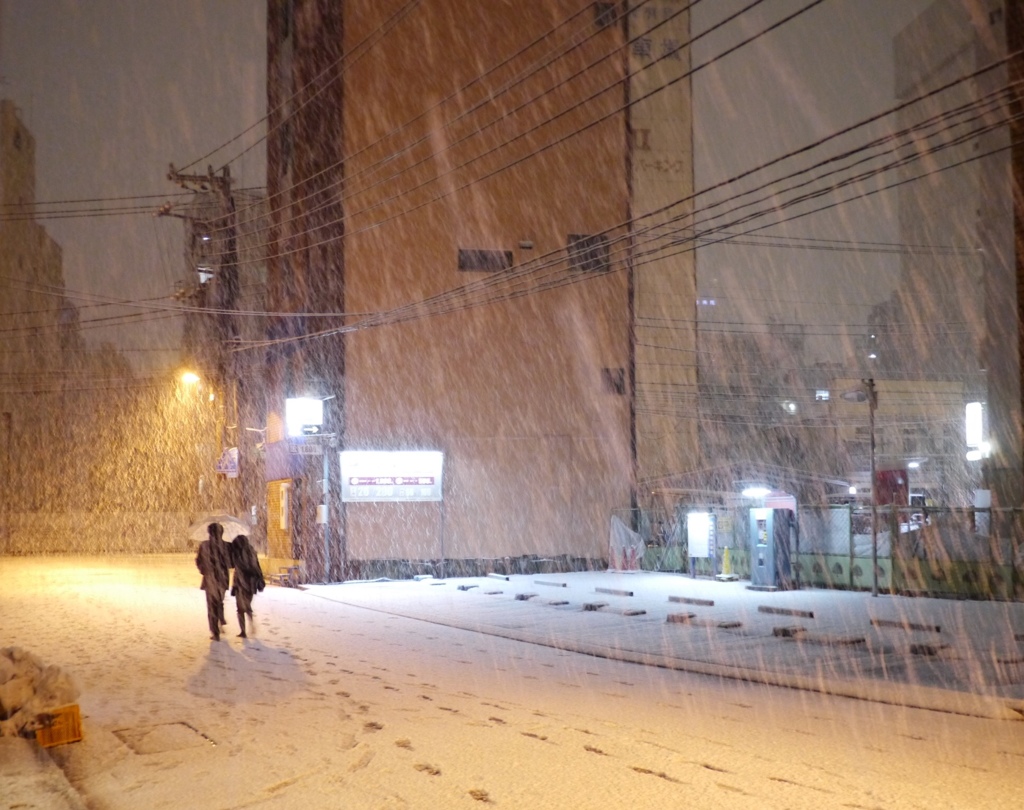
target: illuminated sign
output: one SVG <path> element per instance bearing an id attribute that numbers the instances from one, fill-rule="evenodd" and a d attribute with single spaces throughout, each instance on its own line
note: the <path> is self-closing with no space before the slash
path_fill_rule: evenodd
<path id="1" fill-rule="evenodd" d="M 442 489 L 443 452 L 438 451 L 367 451 L 347 450 L 340 452 L 341 494 L 343 502 L 375 502 L 442 501 Z"/>
<path id="2" fill-rule="evenodd" d="M 311 398 L 290 398 L 285 400 L 285 414 L 286 432 L 288 437 L 295 437 L 320 434 L 323 427 L 323 400 Z"/>
<path id="3" fill-rule="evenodd" d="M 688 556 L 692 558 L 702 558 L 713 557 L 715 553 L 715 525 L 714 516 L 709 513 L 701 512 L 689 512 L 687 516 L 687 528 Z"/>

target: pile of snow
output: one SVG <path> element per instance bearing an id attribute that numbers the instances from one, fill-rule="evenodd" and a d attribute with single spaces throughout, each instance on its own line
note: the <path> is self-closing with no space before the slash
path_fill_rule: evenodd
<path id="1" fill-rule="evenodd" d="M 0 736 L 33 736 L 36 729 L 45 725 L 45 715 L 52 710 L 76 701 L 79 691 L 68 674 L 53 665 L 47 666 L 35 655 L 19 647 L 0 648 Z"/>

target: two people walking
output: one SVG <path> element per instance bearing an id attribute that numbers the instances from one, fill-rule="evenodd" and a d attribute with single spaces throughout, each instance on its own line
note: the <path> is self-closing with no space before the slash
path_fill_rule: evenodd
<path id="1" fill-rule="evenodd" d="M 264 578 L 255 552 L 245 535 L 238 535 L 230 544 L 223 541 L 223 527 L 218 523 L 210 523 L 208 527 L 208 538 L 200 543 L 195 563 L 202 576 L 201 589 L 206 593 L 207 615 L 212 640 L 219 641 L 222 627 L 226 625 L 224 613 L 224 599 L 230 585 L 232 594 L 235 598 L 241 638 L 247 638 L 245 617 L 249 618 L 250 627 L 253 623 L 252 600 L 255 593 L 263 590 L 265 586 Z M 229 572 L 234 567 L 234 584 L 229 583 Z"/>

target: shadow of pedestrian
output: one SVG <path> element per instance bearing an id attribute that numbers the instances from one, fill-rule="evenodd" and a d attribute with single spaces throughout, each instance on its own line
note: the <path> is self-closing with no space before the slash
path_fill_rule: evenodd
<path id="1" fill-rule="evenodd" d="M 291 651 L 254 639 L 245 639 L 241 651 L 226 641 L 212 642 L 199 668 L 187 678 L 186 690 L 194 695 L 233 704 L 246 703 L 270 703 L 308 687 L 308 680 Z"/>

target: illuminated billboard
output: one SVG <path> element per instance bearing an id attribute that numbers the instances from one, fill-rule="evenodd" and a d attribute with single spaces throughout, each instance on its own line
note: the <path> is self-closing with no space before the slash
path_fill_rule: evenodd
<path id="1" fill-rule="evenodd" d="M 370 451 L 346 450 L 340 452 L 341 494 L 342 502 L 422 502 L 442 500 L 443 453 L 439 451 Z"/>

